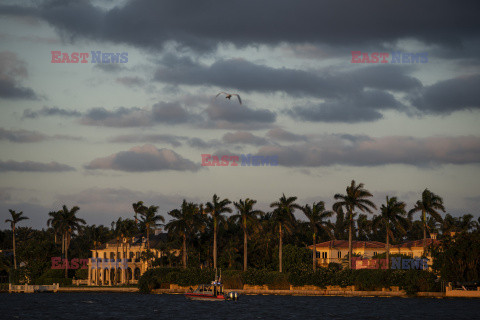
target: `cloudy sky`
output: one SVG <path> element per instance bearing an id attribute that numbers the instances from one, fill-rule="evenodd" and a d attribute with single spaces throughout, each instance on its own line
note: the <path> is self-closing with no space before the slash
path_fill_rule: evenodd
<path id="1" fill-rule="evenodd" d="M 411 207 L 426 187 L 443 197 L 447 212 L 456 215 L 467 213 L 480 217 L 480 30 L 478 1 L 342 1 L 299 0 L 231 1 L 161 1 L 153 0 L 119 1 L 0 1 L 0 5 L 0 211 L 4 221 L 10 209 L 24 212 L 31 220 L 21 224 L 44 229 L 49 211 L 59 210 L 62 204 L 80 207 L 79 215 L 90 224 L 107 224 L 119 217 L 132 217 L 131 203 L 142 200 L 148 205 L 158 205 L 162 214 L 179 206 L 183 198 L 199 202 L 209 201 L 214 193 L 234 201 L 247 197 L 257 199 L 262 210 L 283 194 L 297 196 L 301 205 L 322 200 L 331 206 L 334 193 L 343 193 L 352 179 L 365 184 L 379 207 L 387 195 L 396 196 Z M 279 166 L 241 167 L 202 167 L 202 154 L 278 156 Z M 215 97 L 221 91 L 241 94 L 243 105 L 222 95 Z M 373 61 L 374 53 L 387 54 L 385 63 Z M 352 63 L 352 52 L 360 52 L 360 63 Z M 89 53 L 84 58 L 75 63 L 75 54 Z"/>

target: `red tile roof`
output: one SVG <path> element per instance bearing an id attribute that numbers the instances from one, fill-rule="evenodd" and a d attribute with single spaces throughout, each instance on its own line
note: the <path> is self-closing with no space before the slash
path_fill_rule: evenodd
<path id="1" fill-rule="evenodd" d="M 386 244 L 381 242 L 375 241 L 352 241 L 352 248 L 370 248 L 375 249 L 377 248 L 386 249 Z M 315 244 L 317 248 L 338 248 L 336 249 L 344 248 L 348 248 L 348 240 L 333 240 Z M 420 240 L 408 241 L 404 243 L 396 245 L 390 245 L 391 248 L 423 248 L 423 239 Z M 432 243 L 436 246 L 440 244 L 441 242 L 435 239 L 427 238 L 426 241 L 426 247 L 430 246 Z M 312 250 L 313 245 L 308 247 Z"/>
<path id="2" fill-rule="evenodd" d="M 390 246 L 393 248 L 423 248 L 423 239 L 419 240 L 408 241 L 401 244 Z M 441 242 L 440 241 L 435 239 L 427 238 L 426 241 L 426 245 L 427 247 L 433 244 L 435 246 L 441 245 L 440 244 Z"/>
<path id="3" fill-rule="evenodd" d="M 316 244 L 317 249 L 318 248 L 348 248 L 348 241 L 346 240 L 330 240 L 332 241 L 328 241 Z M 385 248 L 386 246 L 385 244 L 380 242 L 374 241 L 352 241 L 352 248 Z M 309 248 L 313 248 L 313 244 L 312 246 L 309 246 Z"/>

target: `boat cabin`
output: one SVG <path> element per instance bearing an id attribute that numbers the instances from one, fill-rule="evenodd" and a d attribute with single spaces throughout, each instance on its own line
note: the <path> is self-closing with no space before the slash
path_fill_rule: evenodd
<path id="1" fill-rule="evenodd" d="M 200 284 L 194 292 L 196 294 L 211 295 L 215 296 L 221 294 L 223 295 L 223 286 L 220 284 Z"/>

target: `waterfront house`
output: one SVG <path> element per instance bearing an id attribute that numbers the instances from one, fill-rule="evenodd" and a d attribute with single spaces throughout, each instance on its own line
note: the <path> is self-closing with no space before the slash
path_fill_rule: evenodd
<path id="1" fill-rule="evenodd" d="M 88 285 L 114 285 L 115 281 L 115 272 L 117 272 L 117 282 L 119 285 L 126 284 L 136 284 L 141 276 L 148 268 L 148 263 L 146 259 L 142 259 L 142 254 L 147 251 L 147 241 L 146 236 L 140 234 L 133 237 L 125 238 L 121 239 L 117 247 L 117 240 L 115 239 L 101 245 L 96 249 L 91 249 L 93 257 L 89 259 L 88 266 Z M 153 259 L 162 257 L 163 253 L 161 249 L 162 243 L 166 243 L 167 234 L 156 231 L 154 235 L 150 235 L 150 249 L 153 255 Z"/>
<path id="2" fill-rule="evenodd" d="M 330 263 L 337 263 L 341 264 L 346 263 L 348 255 L 349 249 L 347 240 L 332 240 L 316 244 L 315 248 L 317 260 L 317 265 L 322 266 L 326 266 Z M 371 259 L 378 255 L 386 252 L 386 244 L 382 242 L 372 241 L 352 241 L 352 250 L 353 256 L 361 257 L 363 259 Z M 420 258 L 423 254 L 423 240 L 419 240 L 409 241 L 395 245 L 390 244 L 390 254 L 402 254 L 414 258 Z M 429 247 L 432 245 L 437 246 L 440 242 L 433 233 L 431 237 L 426 239 L 426 246 Z M 427 251 L 427 258 L 431 259 L 430 255 Z M 308 248 L 314 250 L 313 245 Z"/>

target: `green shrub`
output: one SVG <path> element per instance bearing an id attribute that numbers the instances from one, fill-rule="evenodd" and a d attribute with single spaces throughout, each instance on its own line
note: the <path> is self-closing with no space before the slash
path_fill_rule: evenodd
<path id="1" fill-rule="evenodd" d="M 88 279 L 88 269 L 77 269 L 75 272 L 75 278 L 77 279 L 84 280 Z"/>
<path id="2" fill-rule="evenodd" d="M 222 272 L 222 281 L 225 288 L 226 289 L 243 289 L 244 282 L 243 271 L 232 270 L 228 270 L 224 272 Z"/>
<path id="3" fill-rule="evenodd" d="M 174 272 L 178 269 L 172 268 L 154 268 L 146 271 L 140 278 L 138 282 L 139 291 L 143 293 L 150 293 L 154 289 L 160 288 L 164 282 L 170 284 L 170 279 L 169 274 Z"/>
<path id="4" fill-rule="evenodd" d="M 271 271 L 263 269 L 257 270 L 259 269 L 249 269 L 243 273 L 244 284 L 253 285 L 266 285 L 273 284 L 279 277 L 283 278 L 285 274 L 275 271 Z"/>
<path id="5" fill-rule="evenodd" d="M 372 291 L 397 286 L 408 293 L 412 293 L 420 291 L 439 291 L 439 283 L 435 282 L 436 276 L 429 271 L 417 270 L 384 270 L 374 269 L 352 270 L 348 269 L 338 270 L 338 266 L 330 266 L 326 268 L 320 267 L 316 271 L 295 269 L 288 273 L 283 273 L 262 269 L 249 269 L 245 272 L 232 270 L 222 272 L 222 281 L 227 289 L 242 289 L 244 284 L 253 285 L 268 285 L 270 289 L 289 289 L 290 285 L 298 286 L 313 285 L 323 288 L 330 285 L 345 287 L 355 285 L 357 290 Z M 184 286 L 193 286 L 204 283 L 209 283 L 215 278 L 214 270 L 163 268 L 155 268 L 147 271 L 140 279 L 138 284 L 141 292 L 148 293 L 157 288 L 168 288 L 170 283 Z"/>

